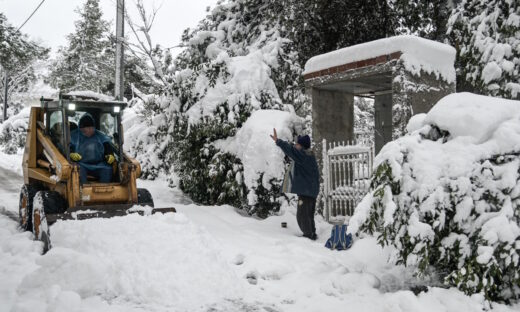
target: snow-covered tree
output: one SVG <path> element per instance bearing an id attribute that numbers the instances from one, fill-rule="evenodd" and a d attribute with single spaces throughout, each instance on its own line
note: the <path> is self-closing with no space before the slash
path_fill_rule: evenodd
<path id="1" fill-rule="evenodd" d="M 394 17 L 396 21 L 396 33 L 401 34 L 411 34 L 425 38 L 442 42 L 446 37 L 446 25 L 452 8 L 449 0 L 425 0 L 421 1 L 411 0 L 389 0 L 389 4 L 392 8 Z"/>
<path id="2" fill-rule="evenodd" d="M 0 91 L 0 102 L 4 104 L 4 93 L 5 75 L 8 74 L 8 116 L 18 113 L 22 106 L 22 102 L 16 101 L 17 95 L 27 91 L 32 83 L 36 80 L 36 76 L 34 66 L 37 61 L 47 58 L 48 50 L 35 42 L 30 40 L 23 34 L 9 23 L 4 14 L 0 12 Z"/>
<path id="3" fill-rule="evenodd" d="M 303 0 L 301 1 L 287 1 L 284 10 L 280 12 L 288 29 L 289 37 L 294 43 L 298 52 L 298 58 L 302 67 L 307 60 L 313 56 L 348 46 L 386 37 L 395 34 L 395 21 L 390 1 L 360 0 L 353 0 L 349 1 L 335 0 L 324 1 L 320 0 Z"/>
<path id="4" fill-rule="evenodd" d="M 75 31 L 67 36 L 68 45 L 59 49 L 58 55 L 51 67 L 51 73 L 48 78 L 51 85 L 64 91 L 81 90 L 91 90 L 107 94 L 113 94 L 115 71 L 115 48 L 116 40 L 110 29 L 110 23 L 104 20 L 99 5 L 99 0 L 87 0 L 83 6 L 76 11 L 79 15 L 79 19 L 75 23 Z M 141 55 L 137 55 L 128 50 L 125 54 L 125 69 L 124 73 L 125 95 L 132 95 L 131 85 L 141 90 L 147 90 L 153 85 L 147 77 L 147 66 Z"/>
<path id="5" fill-rule="evenodd" d="M 91 90 L 101 92 L 109 92 L 109 85 L 113 79 L 112 71 L 114 62 L 113 57 L 112 45 L 107 35 L 109 30 L 109 23 L 102 19 L 102 14 L 99 4 L 99 0 L 87 0 L 83 6 L 76 11 L 80 18 L 75 23 L 75 31 L 67 36 L 68 44 L 66 47 L 62 47 L 58 52 L 58 56 L 54 64 L 49 78 L 52 86 L 65 91 L 76 90 Z"/>
<path id="6" fill-rule="evenodd" d="M 452 44 L 458 49 L 457 61 L 458 77 L 457 84 L 459 90 L 471 90 L 483 94 L 508 98 L 520 98 L 520 85 L 518 78 L 520 71 L 520 2 L 512 0 L 462 0 L 449 18 L 448 31 Z"/>
<path id="7" fill-rule="evenodd" d="M 186 31 L 182 40 L 187 49 L 174 61 L 178 72 L 175 76 L 171 91 L 178 104 L 178 108 L 173 115 L 173 133 L 166 156 L 166 162 L 172 162 L 179 177 L 179 186 L 196 201 L 207 204 L 229 204 L 245 208 L 250 212 L 264 217 L 271 211 L 276 211 L 281 204 L 278 200 L 280 181 L 259 182 L 254 190 L 247 190 L 242 178 L 243 164 L 236 156 L 222 151 L 214 144 L 219 140 L 234 136 L 239 128 L 244 124 L 253 111 L 261 109 L 284 109 L 283 103 L 299 104 L 301 91 L 299 84 L 301 69 L 295 61 L 296 53 L 292 48 L 291 42 L 284 37 L 285 33 L 280 20 L 284 2 L 270 0 L 256 1 L 233 0 L 219 5 L 193 30 Z"/>

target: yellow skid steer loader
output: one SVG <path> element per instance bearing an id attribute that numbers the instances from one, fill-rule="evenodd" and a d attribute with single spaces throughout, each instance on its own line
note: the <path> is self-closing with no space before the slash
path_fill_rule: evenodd
<path id="1" fill-rule="evenodd" d="M 155 208 L 151 194 L 148 190 L 137 188 L 136 180 L 141 174 L 140 164 L 123 151 L 123 131 L 121 123 L 122 112 L 126 106 L 126 102 L 114 101 L 103 101 L 87 96 L 60 95 L 59 100 L 47 99 L 42 98 L 40 107 L 31 107 L 30 116 L 23 159 L 23 170 L 24 184 L 21 189 L 19 205 L 19 218 L 22 229 L 33 232 L 35 238 L 44 242 L 44 253 L 51 248 L 50 236 L 48 226 L 59 220 L 75 219 L 79 220 L 88 218 L 122 216 L 132 212 L 140 213 L 175 212 L 175 208 Z M 89 114 L 94 121 L 95 129 L 103 134 L 113 152 L 111 162 L 112 173 L 110 182 L 100 182 L 95 176 L 90 176 L 81 184 L 79 163 L 71 159 L 71 134 L 78 126 L 78 122 L 84 114 Z M 137 208 L 140 206 L 149 206 L 150 208 Z"/>

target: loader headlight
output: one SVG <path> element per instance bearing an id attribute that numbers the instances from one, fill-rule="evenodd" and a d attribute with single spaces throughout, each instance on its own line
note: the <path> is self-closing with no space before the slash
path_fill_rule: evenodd
<path id="1" fill-rule="evenodd" d="M 113 110 L 115 114 L 116 113 L 119 113 L 120 111 L 120 107 L 118 106 L 114 106 Z"/>
<path id="2" fill-rule="evenodd" d="M 68 109 L 71 110 L 75 110 L 76 109 L 76 105 L 73 103 L 69 103 L 68 105 Z"/>

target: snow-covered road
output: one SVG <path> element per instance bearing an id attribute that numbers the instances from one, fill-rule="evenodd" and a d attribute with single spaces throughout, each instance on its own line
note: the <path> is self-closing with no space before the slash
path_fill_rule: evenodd
<path id="1" fill-rule="evenodd" d="M 454 289 L 430 288 L 428 292 L 415 296 L 408 287 L 421 282 L 414 279 L 408 269 L 386 263 L 387 252 L 381 249 L 372 238 L 358 239 L 350 250 L 343 252 L 330 251 L 323 246 L 330 229 L 328 223 L 318 220 L 319 240 L 315 242 L 299 237 L 293 209 L 287 209 L 282 215 L 260 220 L 241 216 L 230 206 L 208 207 L 194 205 L 177 190 L 168 188 L 164 180 L 152 181 L 140 181 L 140 186 L 149 188 L 158 207 L 174 205 L 179 213 L 141 217 L 136 215 L 117 218 L 59 222 L 51 227 L 53 247 L 45 256 L 40 256 L 41 244 L 32 240 L 31 234 L 18 231 L 16 222 L 0 214 L 0 311 L 314 311 L 482 311 L 485 306 L 481 296 L 468 297 Z M 17 212 L 18 192 L 22 180 L 14 161 L 0 160 L 0 204 L 8 211 Z M 494 305 L 496 311 L 518 311 L 519 306 L 511 307 Z M 281 221 L 288 221 L 288 228 L 280 228 Z"/>

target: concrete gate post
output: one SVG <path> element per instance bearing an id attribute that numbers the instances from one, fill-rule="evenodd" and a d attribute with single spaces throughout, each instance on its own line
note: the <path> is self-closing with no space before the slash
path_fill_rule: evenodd
<path id="1" fill-rule="evenodd" d="M 374 117 L 375 153 L 377 154 L 386 143 L 392 140 L 393 127 L 392 102 L 392 92 L 385 92 L 387 93 L 375 94 L 374 109 L 375 116 Z"/>
<path id="2" fill-rule="evenodd" d="M 345 141 L 354 139 L 354 95 L 339 91 L 333 91 L 315 88 L 312 88 L 312 116 L 313 120 L 312 131 L 315 154 L 320 165 L 322 161 L 322 148 L 321 143 L 324 138 L 331 142 Z"/>

